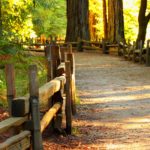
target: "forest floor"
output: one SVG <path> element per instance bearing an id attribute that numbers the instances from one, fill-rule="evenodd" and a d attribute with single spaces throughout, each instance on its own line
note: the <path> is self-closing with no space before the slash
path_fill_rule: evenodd
<path id="1" fill-rule="evenodd" d="M 44 149 L 55 150 L 68 150 L 72 149 L 77 150 L 79 149 L 86 150 L 149 150 L 150 148 L 150 80 L 150 68 L 143 66 L 145 65 L 136 64 L 130 61 L 126 61 L 122 58 L 106 55 L 102 55 L 98 53 L 89 53 L 86 52 L 82 53 L 75 53 L 76 63 L 76 80 L 77 92 L 80 99 L 80 105 L 77 106 L 77 115 L 73 119 L 73 135 L 68 136 L 66 137 L 62 136 L 56 137 L 53 140 L 48 138 L 44 140 Z"/>

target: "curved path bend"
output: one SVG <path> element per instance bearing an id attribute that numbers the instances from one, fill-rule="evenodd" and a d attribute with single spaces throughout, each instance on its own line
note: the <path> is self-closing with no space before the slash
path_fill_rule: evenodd
<path id="1" fill-rule="evenodd" d="M 73 122 L 74 133 L 72 136 L 64 137 L 60 137 L 50 144 L 49 143 L 49 148 L 58 149 L 59 150 L 67 149 L 104 150 L 150 150 L 150 68 L 129 61 L 125 61 L 123 58 L 115 57 L 107 55 L 103 55 L 96 53 L 85 52 L 83 53 L 75 53 L 76 65 L 76 83 L 78 95 L 80 99 L 80 105 L 76 108 L 78 109 L 78 113 Z"/>

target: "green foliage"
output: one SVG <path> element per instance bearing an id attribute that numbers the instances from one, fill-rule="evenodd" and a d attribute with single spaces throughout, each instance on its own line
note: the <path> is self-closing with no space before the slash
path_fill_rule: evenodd
<path id="1" fill-rule="evenodd" d="M 0 90 L 7 88 L 6 87 L 5 81 L 3 80 L 4 76 L 4 72 L 0 71 Z"/>
<path id="2" fill-rule="evenodd" d="M 132 1 L 128 1 L 124 0 L 124 15 L 125 31 L 125 37 L 126 39 L 130 39 L 131 41 L 135 41 L 137 36 L 138 30 L 138 18 L 139 4 L 140 6 L 139 0 Z"/>
<path id="3" fill-rule="evenodd" d="M 4 71 L 0 69 L 0 106 L 2 106 L 6 105 L 6 83 L 4 77 L 5 79 Z"/>
<path id="4" fill-rule="evenodd" d="M 9 54 L 14 55 L 15 54 L 21 50 L 23 50 L 23 49 L 19 44 L 15 43 L 13 43 L 7 40 L 2 40 L 1 38 L 0 43 L 0 55 L 4 54 L 2 55 Z"/>
<path id="5" fill-rule="evenodd" d="M 33 32 L 32 27 L 32 19 L 31 14 L 32 0 L 3 0 L 1 3 L 1 11 L 2 27 L 3 39 L 7 39 L 12 41 L 12 40 L 16 39 L 20 39 L 20 40 L 30 36 L 31 32 Z"/>
<path id="6" fill-rule="evenodd" d="M 50 35 L 54 36 L 59 35 L 64 35 L 66 31 L 66 4 L 65 0 L 43 0 L 36 0 L 35 8 L 33 8 L 33 19 L 34 29 L 38 35 L 45 34 L 46 36 L 50 36 Z"/>
<path id="7" fill-rule="evenodd" d="M 38 68 L 38 76 L 39 86 L 44 85 L 42 84 L 46 83 L 46 73 L 45 59 L 44 57 L 40 57 L 28 56 L 22 52 L 18 52 L 18 53 L 10 58 L 11 59 L 1 61 L 0 68 L 0 103 L 5 104 L 6 102 L 6 85 L 4 69 L 4 65 L 9 63 L 14 64 L 15 68 L 15 83 L 17 95 L 17 97 L 22 96 L 23 96 L 29 92 L 28 81 L 28 69 L 29 65 L 34 64 L 36 64 Z"/>
<path id="8" fill-rule="evenodd" d="M 131 1 L 124 0 L 124 14 L 125 30 L 125 35 L 126 39 L 130 39 L 131 41 L 135 41 L 137 37 L 138 31 L 138 17 L 140 6 L 140 4 L 141 0 L 137 0 Z M 146 16 L 150 11 L 150 0 L 147 0 L 148 7 L 147 9 Z M 147 37 L 146 37 L 147 39 L 150 38 L 150 34 L 149 36 L 150 30 L 148 26 L 147 31 Z"/>

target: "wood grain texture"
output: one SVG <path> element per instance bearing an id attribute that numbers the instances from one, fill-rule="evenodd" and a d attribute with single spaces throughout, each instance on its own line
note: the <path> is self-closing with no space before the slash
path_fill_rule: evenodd
<path id="1" fill-rule="evenodd" d="M 5 120 L 0 122 L 0 133 L 7 131 L 8 129 L 12 127 L 16 127 L 22 125 L 25 121 L 29 120 L 28 119 L 27 115 L 26 117 L 11 117 Z"/>
<path id="2" fill-rule="evenodd" d="M 66 117 L 66 130 L 68 134 L 71 134 L 72 126 L 72 116 L 71 101 L 71 66 L 69 61 L 67 61 L 66 63 L 65 61 L 66 69 L 66 105 L 65 109 Z"/>
<path id="3" fill-rule="evenodd" d="M 57 103 L 53 105 L 53 107 L 48 110 L 43 117 L 40 123 L 41 123 L 41 134 L 44 130 L 49 124 L 58 111 L 61 107 L 61 103 Z"/>
<path id="4" fill-rule="evenodd" d="M 9 138 L 4 142 L 0 144 L 0 150 L 25 150 L 30 147 L 31 143 L 30 142 L 30 138 L 31 134 L 30 131 L 24 131 L 19 134 Z"/>

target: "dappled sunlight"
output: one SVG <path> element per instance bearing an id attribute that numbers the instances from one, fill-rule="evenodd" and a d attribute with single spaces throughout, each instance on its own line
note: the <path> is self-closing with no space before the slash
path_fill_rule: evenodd
<path id="1" fill-rule="evenodd" d="M 75 124 L 79 129 L 79 133 L 80 133 L 79 137 L 84 139 L 85 138 L 84 135 L 86 132 L 86 136 L 90 138 L 92 141 L 87 143 L 89 146 L 96 146 L 100 148 L 111 148 L 115 150 L 118 149 L 118 150 L 123 148 L 127 149 L 127 148 L 131 149 L 136 148 L 136 150 L 144 150 L 145 146 L 149 146 L 149 141 L 150 133 L 149 135 L 150 124 L 148 123 L 138 124 L 140 123 L 134 124 L 128 124 L 130 123 L 111 121 L 105 122 L 97 120 L 98 121 L 90 121 L 84 120 L 79 124 Z M 94 138 L 95 139 L 94 142 L 92 139 Z"/>
<path id="2" fill-rule="evenodd" d="M 137 149 L 135 150 L 148 150 L 150 146 L 149 142 L 150 136 L 150 75 L 150 70 L 145 67 L 138 65 L 132 64 L 125 61 L 121 61 L 116 58 L 111 59 L 101 56 L 96 60 L 97 56 L 89 54 L 84 53 L 81 58 L 78 58 L 79 64 L 83 61 L 82 65 L 77 66 L 77 78 L 76 83 L 77 81 L 78 94 L 81 100 L 80 105 L 78 109 L 78 118 L 74 122 L 74 126 L 79 129 L 80 138 L 90 147 L 94 146 L 100 149 L 127 150 Z M 87 137 L 91 141 L 86 141 Z M 86 61 L 85 58 L 89 58 Z M 80 63 L 80 59 L 82 60 Z"/>
<path id="3" fill-rule="evenodd" d="M 132 103 L 135 103 L 131 101 L 140 100 L 138 101 L 142 103 L 142 100 L 150 98 L 150 85 L 145 85 L 143 86 L 132 86 L 121 88 L 117 88 L 114 90 L 92 90 L 82 91 L 81 94 L 79 90 L 79 93 L 80 97 L 85 99 L 87 104 L 91 104 L 97 102 L 101 103 L 112 102 L 117 102 L 124 101 L 122 102 L 129 101 Z"/>
<path id="4" fill-rule="evenodd" d="M 90 119 L 85 120 L 83 119 L 81 123 L 80 121 L 80 126 L 81 124 L 83 125 L 87 125 L 87 127 L 101 127 L 110 128 L 115 130 L 116 128 L 121 129 L 125 130 L 123 131 L 130 129 L 138 129 L 145 130 L 143 129 L 149 130 L 150 128 L 150 119 L 149 119 L 144 116 L 145 117 L 137 117 L 124 119 L 120 120 L 114 119 L 114 120 L 109 118 L 105 119 L 95 120 Z M 78 122 L 75 122 L 74 125 L 77 126 L 78 126 Z M 148 133 L 149 134 L 150 136 L 150 133 Z"/>
<path id="5" fill-rule="evenodd" d="M 144 118 L 131 118 L 133 119 L 130 118 L 125 121 L 125 122 L 138 123 L 150 123 L 150 116 L 145 116 L 149 118 L 142 117 Z"/>
<path id="6" fill-rule="evenodd" d="M 128 86 L 120 88 L 121 89 L 117 88 L 116 90 L 110 90 L 112 91 L 108 90 L 110 91 L 106 90 L 101 91 L 103 90 L 94 90 L 85 92 L 85 94 L 90 94 L 88 95 L 92 94 L 96 94 L 100 93 L 102 95 L 119 94 L 117 93 L 123 94 L 121 93 L 131 92 L 136 91 L 134 92 L 145 90 L 150 90 L 150 85 L 142 85 L 138 86 Z"/>
<path id="7" fill-rule="evenodd" d="M 92 66 L 94 65 L 90 65 L 86 64 L 87 65 L 83 64 L 76 64 L 77 67 L 88 67 L 90 70 L 90 68 L 94 69 L 98 68 L 96 69 L 101 68 L 112 68 L 112 64 L 108 64 L 96 65 Z"/>
<path id="8" fill-rule="evenodd" d="M 144 130 L 144 129 L 148 131 L 149 129 L 150 131 L 150 115 L 149 118 L 145 118 L 147 117 L 145 115 L 142 119 L 142 117 L 136 118 L 138 117 L 132 118 L 130 118 L 126 120 L 125 119 L 123 123 L 125 124 L 121 127 L 124 129 L 140 129 Z M 144 132 L 143 134 L 145 134 Z M 150 136 L 150 133 L 149 134 Z"/>
<path id="9" fill-rule="evenodd" d="M 139 95 L 134 95 L 120 96 L 115 96 L 109 97 L 105 96 L 107 97 L 96 98 L 92 98 L 92 96 L 88 98 L 83 99 L 86 100 L 86 104 L 90 104 L 98 102 L 100 103 L 113 102 L 118 102 L 118 103 L 123 101 L 123 102 L 127 101 L 131 103 L 134 103 L 134 101 L 139 100 L 140 100 L 141 103 L 142 101 L 142 99 L 148 99 L 150 98 L 150 94 L 137 94 Z"/>

